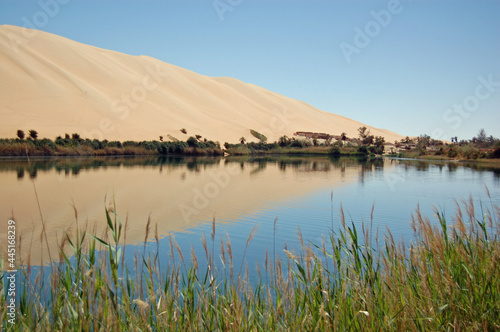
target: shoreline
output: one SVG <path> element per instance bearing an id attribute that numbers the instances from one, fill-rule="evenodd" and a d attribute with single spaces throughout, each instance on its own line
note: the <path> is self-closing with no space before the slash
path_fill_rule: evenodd
<path id="1" fill-rule="evenodd" d="M 441 156 L 434 156 L 429 156 L 404 157 L 391 156 L 387 156 L 394 159 L 405 160 L 428 161 L 433 162 L 431 161 L 438 162 L 450 162 L 468 164 L 466 163 L 481 164 L 487 164 L 493 166 L 500 166 L 500 159 L 488 159 L 484 158 L 472 159 L 457 159 Z"/>
<path id="2" fill-rule="evenodd" d="M 418 151 L 413 150 L 392 154 L 379 154 L 382 150 L 378 151 L 372 146 L 308 145 L 306 141 L 288 145 L 284 145 L 277 142 L 271 143 L 259 142 L 261 143 L 233 144 L 225 143 L 223 148 L 220 143 L 191 137 L 184 141 L 127 141 L 123 142 L 117 141 L 83 139 L 78 136 L 74 138 L 65 138 L 59 137 L 54 140 L 46 138 L 29 138 L 25 139 L 15 138 L 0 139 L 0 159 L 35 158 L 42 158 L 61 157 L 66 158 L 87 157 L 114 157 L 175 156 L 183 157 L 214 156 L 266 156 L 273 155 L 296 156 L 326 156 L 333 157 L 380 158 L 386 157 L 390 158 L 463 163 L 473 163 L 500 166 L 500 158 L 484 158 L 484 156 L 476 156 L 476 158 L 464 158 L 460 155 L 452 157 L 444 155 L 429 154 L 419 155 Z"/>

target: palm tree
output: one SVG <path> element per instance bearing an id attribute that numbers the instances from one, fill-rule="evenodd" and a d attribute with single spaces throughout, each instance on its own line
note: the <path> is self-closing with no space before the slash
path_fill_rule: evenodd
<path id="1" fill-rule="evenodd" d="M 345 132 L 342 132 L 340 136 L 341 136 L 341 139 L 343 143 L 343 147 L 345 144 L 346 139 L 347 141 L 347 137 Z"/>
<path id="2" fill-rule="evenodd" d="M 25 135 L 24 131 L 22 130 L 17 130 L 17 137 L 22 140 L 24 139 Z"/>
<path id="3" fill-rule="evenodd" d="M 38 136 L 38 134 L 36 130 L 29 130 L 29 135 L 32 139 L 36 140 Z"/>
<path id="4" fill-rule="evenodd" d="M 241 144 L 245 144 L 246 140 L 246 138 L 245 137 L 241 137 L 239 140 Z"/>
<path id="5" fill-rule="evenodd" d="M 279 146 L 283 147 L 289 145 L 290 143 L 290 139 L 285 135 L 283 136 L 281 136 L 278 141 Z"/>

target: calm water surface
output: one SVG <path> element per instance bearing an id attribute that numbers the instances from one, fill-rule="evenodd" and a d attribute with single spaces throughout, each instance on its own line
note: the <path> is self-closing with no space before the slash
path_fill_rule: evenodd
<path id="1" fill-rule="evenodd" d="M 46 225 L 52 252 L 56 251 L 65 231 L 72 231 L 78 224 L 100 235 L 105 227 L 105 208 L 114 205 L 123 223 L 127 222 L 127 242 L 142 249 L 149 219 L 150 227 L 149 239 L 160 237 L 160 254 L 168 258 L 169 248 L 168 235 L 173 235 L 188 258 L 191 247 L 201 255 L 202 249 L 200 240 L 203 234 L 210 240 L 212 221 L 215 217 L 217 248 L 220 237 L 229 236 L 236 260 L 241 257 L 248 237 L 252 229 L 257 225 L 259 231 L 250 243 L 246 258 L 250 265 L 263 260 L 266 249 L 272 250 L 275 218 L 277 217 L 276 248 L 299 248 L 297 233 L 300 228 L 304 240 L 319 244 L 331 228 L 338 229 L 340 225 L 340 208 L 342 204 L 347 221 L 360 225 L 362 221 L 383 233 L 387 227 L 396 238 L 411 239 L 413 235 L 410 225 L 411 215 L 418 206 L 433 221 L 433 206 L 443 211 L 451 223 L 456 207 L 456 201 L 472 199 L 477 203 L 490 208 L 492 204 L 500 204 L 500 168 L 469 164 L 386 159 L 368 160 L 346 159 L 330 159 L 325 157 L 207 158 L 118 158 L 70 158 L 33 160 L 29 163 L 24 160 L 8 159 L 0 160 L 0 189 L 1 219 L 5 221 L 14 216 L 21 239 L 22 259 L 47 263 L 46 248 L 37 247 L 42 227 L 40 212 Z M 6 238 L 6 229 L 1 229 L 1 242 Z M 148 245 L 149 250 L 157 250 L 156 245 Z M 486 195 L 487 186 L 492 200 Z"/>

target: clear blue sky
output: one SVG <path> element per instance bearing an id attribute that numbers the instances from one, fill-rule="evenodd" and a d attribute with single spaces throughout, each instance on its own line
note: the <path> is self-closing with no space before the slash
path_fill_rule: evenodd
<path id="1" fill-rule="evenodd" d="M 437 138 L 472 138 L 481 127 L 490 135 L 500 138 L 500 1 L 469 0 L 449 1 L 398 1 L 254 0 L 120 0 L 46 0 L 34 1 L 0 0 L 0 24 L 28 25 L 84 43 L 133 55 L 148 55 L 205 75 L 233 77 L 306 102 L 322 110 L 346 116 L 376 127 L 385 128 L 410 136 L 426 133 Z M 379 13 L 378 22 L 371 12 Z"/>

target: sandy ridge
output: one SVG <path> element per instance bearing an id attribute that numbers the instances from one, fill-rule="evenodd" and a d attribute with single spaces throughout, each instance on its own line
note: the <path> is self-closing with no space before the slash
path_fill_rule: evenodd
<path id="1" fill-rule="evenodd" d="M 290 136 L 297 131 L 323 132 L 337 135 L 345 131 L 349 137 L 357 137 L 357 129 L 364 124 L 345 117 L 319 110 L 308 104 L 232 78 L 204 76 L 147 56 L 132 56 L 83 44 L 55 35 L 40 31 L 36 32 L 15 26 L 1 25 L 0 33 L 0 137 L 14 137 L 16 129 L 36 129 L 41 137 L 53 138 L 59 135 L 76 132 L 84 137 L 117 140 L 152 140 L 169 134 L 180 139 L 197 134 L 211 140 L 223 142 L 237 142 L 241 136 L 253 141 L 249 129 L 264 133 L 272 142 L 284 134 Z M 372 134 L 384 136 L 388 142 L 401 139 L 401 135 L 385 130 L 368 127 Z M 180 128 L 187 128 L 188 136 L 181 133 Z"/>

